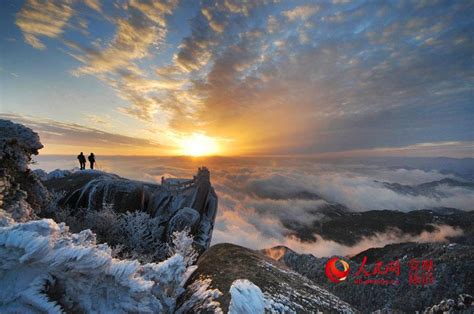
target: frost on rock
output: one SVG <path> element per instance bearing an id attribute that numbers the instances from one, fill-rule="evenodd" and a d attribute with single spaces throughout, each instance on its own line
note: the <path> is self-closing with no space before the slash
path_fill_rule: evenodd
<path id="1" fill-rule="evenodd" d="M 191 294 L 182 305 L 178 308 L 176 312 L 177 314 L 188 313 L 195 313 L 200 312 L 211 313 L 215 313 L 219 314 L 223 312 L 218 301 L 215 301 L 223 294 L 217 289 L 210 289 L 211 279 L 207 278 L 205 279 L 197 280 L 192 283 L 188 288 Z"/>
<path id="2" fill-rule="evenodd" d="M 31 161 L 31 155 L 37 155 L 39 149 L 44 148 L 40 141 L 38 134 L 30 129 L 20 124 L 17 124 L 7 120 L 0 119 L 0 160 L 7 160 L 13 164 L 13 168 L 17 169 L 22 172 L 27 171 L 29 162 Z"/>
<path id="3" fill-rule="evenodd" d="M 264 313 L 265 309 L 265 298 L 260 288 L 248 280 L 246 279 L 238 279 L 233 282 L 230 289 L 231 299 L 229 307 L 229 314 L 260 313 Z"/>
<path id="4" fill-rule="evenodd" d="M 183 257 L 177 254 L 161 263 L 142 264 L 133 260 L 117 260 L 112 257 L 110 248 L 105 244 L 97 245 L 94 234 L 88 229 L 76 234 L 70 234 L 65 224 L 56 224 L 53 220 L 44 219 L 22 223 L 16 223 L 0 228 L 0 288 L 0 313 L 13 312 L 17 313 L 74 311 L 85 312 L 112 312 L 116 313 L 135 312 L 169 313 L 174 311 L 176 299 L 183 291 L 181 284 L 186 269 Z"/>
<path id="5" fill-rule="evenodd" d="M 8 216 L 16 221 L 26 221 L 34 217 L 35 212 L 32 209 L 39 210 L 48 204 L 49 194 L 37 175 L 28 169 L 28 165 L 31 161 L 31 155 L 38 155 L 38 150 L 43 147 L 39 139 L 39 135 L 23 125 L 17 124 L 7 120 L 0 120 L 0 179 L 2 187 L 2 201 L 0 205 L 6 212 L 2 216 Z"/>
<path id="6" fill-rule="evenodd" d="M 66 177 L 70 175 L 75 171 L 73 170 L 68 170 L 56 169 L 52 171 L 48 173 L 47 173 L 45 177 L 43 177 L 43 180 L 48 180 L 53 179 L 62 178 Z"/>
<path id="7" fill-rule="evenodd" d="M 74 215 L 87 209 L 89 211 L 104 211 L 104 204 L 110 204 L 116 213 L 137 212 L 144 212 L 157 221 L 158 227 L 155 234 L 162 243 L 171 244 L 174 232 L 188 229 L 194 240 L 194 245 L 200 254 L 209 247 L 211 241 L 213 228 L 217 210 L 217 197 L 208 177 L 200 171 L 193 179 L 185 181 L 185 186 L 170 186 L 166 184 L 161 185 L 126 179 L 113 174 L 92 170 L 73 171 L 63 177 L 63 172 L 55 170 L 56 174 L 48 174 L 44 183 L 52 193 L 57 192 L 63 193 L 57 204 L 63 209 L 69 208 Z M 76 230 L 72 224 L 67 222 L 72 230 Z"/>

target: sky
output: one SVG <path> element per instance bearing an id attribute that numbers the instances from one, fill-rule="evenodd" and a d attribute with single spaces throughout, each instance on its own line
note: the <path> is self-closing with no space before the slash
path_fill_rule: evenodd
<path id="1" fill-rule="evenodd" d="M 155 1 L 133 0 L 122 1 L 78 0 L 48 1 L 29 0 L 25 1 L 2 1 L 0 5 L 0 117 L 26 124 L 38 132 L 44 145 L 43 154 L 71 154 L 83 150 L 105 155 L 282 155 L 429 156 L 474 157 L 474 61 L 474 1 L 290 1 L 266 0 L 244 1 Z"/>

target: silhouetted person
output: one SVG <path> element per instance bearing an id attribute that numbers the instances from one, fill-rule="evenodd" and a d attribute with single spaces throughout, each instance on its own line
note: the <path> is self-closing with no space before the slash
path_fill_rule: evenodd
<path id="1" fill-rule="evenodd" d="M 82 151 L 77 157 L 77 158 L 79 161 L 80 165 L 80 169 L 83 170 L 85 169 L 86 163 L 86 159 Z"/>
<path id="2" fill-rule="evenodd" d="M 90 169 L 94 169 L 95 157 L 95 156 L 92 152 L 88 157 L 88 158 L 90 165 Z"/>

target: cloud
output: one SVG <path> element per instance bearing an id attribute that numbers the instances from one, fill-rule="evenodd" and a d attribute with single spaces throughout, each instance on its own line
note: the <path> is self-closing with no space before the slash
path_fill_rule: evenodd
<path id="1" fill-rule="evenodd" d="M 312 5 L 306 5 L 304 6 L 299 6 L 287 11 L 284 11 L 282 14 L 287 17 L 290 21 L 295 21 L 293 20 L 300 19 L 305 20 L 317 13 L 319 9 L 319 7 Z"/>
<path id="2" fill-rule="evenodd" d="M 135 137 L 131 137 L 119 134 L 111 133 L 73 123 L 69 123 L 59 122 L 54 120 L 28 116 L 12 114 L 7 114 L 1 113 L 0 118 L 14 121 L 25 125 L 36 131 L 40 136 L 42 142 L 46 144 L 46 149 L 48 146 L 63 145 L 69 146 L 74 149 L 81 149 L 81 147 L 93 147 L 102 149 L 115 148 L 122 151 L 123 154 L 127 154 L 129 150 L 143 149 L 143 148 L 159 150 L 167 147 L 156 142 L 146 139 Z M 91 116 L 90 119 L 95 119 L 95 116 Z"/>
<path id="3" fill-rule="evenodd" d="M 127 101 L 131 106 L 124 108 L 119 108 L 119 111 L 149 122 L 153 121 L 153 116 L 163 103 L 159 101 L 158 92 L 179 88 L 184 82 L 169 78 L 152 78 L 139 66 L 138 61 L 151 57 L 151 49 L 158 47 L 164 43 L 167 30 L 166 15 L 171 14 L 177 3 L 176 1 L 152 2 L 133 0 L 126 9 L 126 17 L 118 17 L 114 19 L 116 30 L 114 37 L 107 45 L 94 48 L 89 48 L 73 45 L 76 51 L 69 54 L 84 64 L 71 72 L 76 76 L 87 75 L 93 75 L 105 82 L 115 89 L 119 97 Z"/>
<path id="4" fill-rule="evenodd" d="M 100 14 L 104 21 L 94 21 L 80 9 L 86 7 L 100 12 L 100 2 L 88 0 L 85 6 L 72 6 L 72 2 L 49 2 L 44 6 L 34 0 L 28 1 L 17 16 L 17 23 L 29 44 L 43 49 L 42 37 L 57 38 L 70 29 L 67 24 L 89 25 L 86 34 L 80 38 L 71 32 L 62 40 L 68 53 L 81 63 L 72 73 L 76 75 L 93 75 L 113 88 L 118 96 L 127 103 L 119 112 L 150 123 L 160 120 L 174 134 L 192 133 L 196 127 L 207 134 L 234 139 L 231 153 L 248 155 L 263 154 L 310 154 L 365 150 L 377 154 L 446 154 L 469 155 L 470 148 L 464 145 L 473 141 L 471 121 L 474 117 L 471 103 L 474 78 L 470 71 L 474 46 L 471 40 L 472 9 L 468 2 L 435 1 L 421 4 L 360 1 L 357 5 L 343 1 L 326 2 L 316 5 L 308 1 L 285 3 L 277 1 L 204 1 L 191 4 L 174 1 L 148 1 L 130 0 Z M 435 143 L 439 148 L 427 147 L 424 143 Z M 112 34 L 106 33 L 110 26 L 114 27 Z M 91 27 L 91 22 L 104 27 Z M 454 142 L 460 145 L 441 145 Z"/>
<path id="5" fill-rule="evenodd" d="M 84 3 L 89 7 L 99 12 L 102 12 L 102 8 L 100 0 L 84 0 Z"/>
<path id="6" fill-rule="evenodd" d="M 213 15 L 213 11 L 209 8 L 203 8 L 201 11 L 208 21 L 211 28 L 215 31 L 219 33 L 221 33 L 223 32 L 225 28 L 225 24 L 223 23 L 219 23 Z"/>
<path id="7" fill-rule="evenodd" d="M 171 14 L 179 2 L 176 0 L 154 1 L 130 0 L 130 6 L 135 8 L 142 12 L 146 16 L 152 21 L 157 23 L 163 27 L 166 27 L 166 23 L 165 14 Z"/>
<path id="8" fill-rule="evenodd" d="M 16 18 L 16 25 L 22 30 L 25 42 L 37 49 L 45 49 L 46 47 L 40 40 L 38 37 L 42 37 L 57 38 L 62 34 L 69 20 L 75 12 L 71 6 L 73 1 L 49 1 L 45 2 L 37 0 L 28 0 L 17 15 Z"/>
<path id="9" fill-rule="evenodd" d="M 327 201 L 341 204 L 355 211 L 378 210 L 384 209 L 404 211 L 437 207 L 452 207 L 467 210 L 472 210 L 473 197 L 472 188 L 455 188 L 443 185 L 433 189 L 433 194 L 421 194 L 417 195 L 407 194 L 390 189 L 376 179 L 389 176 L 386 169 L 380 177 L 376 174 L 370 176 L 350 171 L 344 171 L 319 172 L 312 174 L 306 174 L 293 171 L 282 174 L 263 174 L 257 179 L 248 180 L 247 190 L 262 195 L 271 195 L 276 199 L 280 193 L 282 199 L 289 193 L 310 193 L 321 196 Z M 450 177 L 436 172 L 427 173 L 419 170 L 412 170 L 411 176 L 421 175 L 414 179 L 419 182 L 421 178 L 427 179 L 431 177 Z M 400 176 L 400 170 L 394 170 L 394 176 L 389 179 L 393 182 Z M 442 198 L 435 197 L 434 194 L 444 194 Z"/>
<path id="10" fill-rule="evenodd" d="M 371 248 L 379 248 L 389 244 L 408 242 L 419 242 L 423 243 L 436 242 L 447 242 L 450 237 L 460 236 L 464 233 L 462 229 L 453 227 L 446 225 L 435 225 L 435 230 L 432 232 L 425 231 L 418 235 L 403 234 L 400 230 L 395 229 L 369 237 L 365 237 L 353 246 L 348 246 L 332 241 L 323 239 L 318 235 L 316 235 L 316 242 L 312 243 L 302 242 L 294 237 L 286 238 L 282 243 L 277 240 L 266 242 L 270 245 L 264 248 L 269 248 L 273 246 L 282 245 L 286 246 L 299 253 L 312 254 L 317 257 L 328 257 L 336 255 L 343 256 L 352 256 Z"/>

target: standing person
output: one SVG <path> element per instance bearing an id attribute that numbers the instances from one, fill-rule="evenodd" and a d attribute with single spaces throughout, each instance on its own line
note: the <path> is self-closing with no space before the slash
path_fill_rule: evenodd
<path id="1" fill-rule="evenodd" d="M 88 157 L 88 158 L 90 165 L 90 169 L 94 169 L 95 157 L 94 153 L 91 153 Z"/>
<path id="2" fill-rule="evenodd" d="M 79 161 L 80 165 L 80 169 L 83 170 L 85 169 L 86 161 L 86 159 L 82 151 L 77 157 L 77 158 Z"/>

